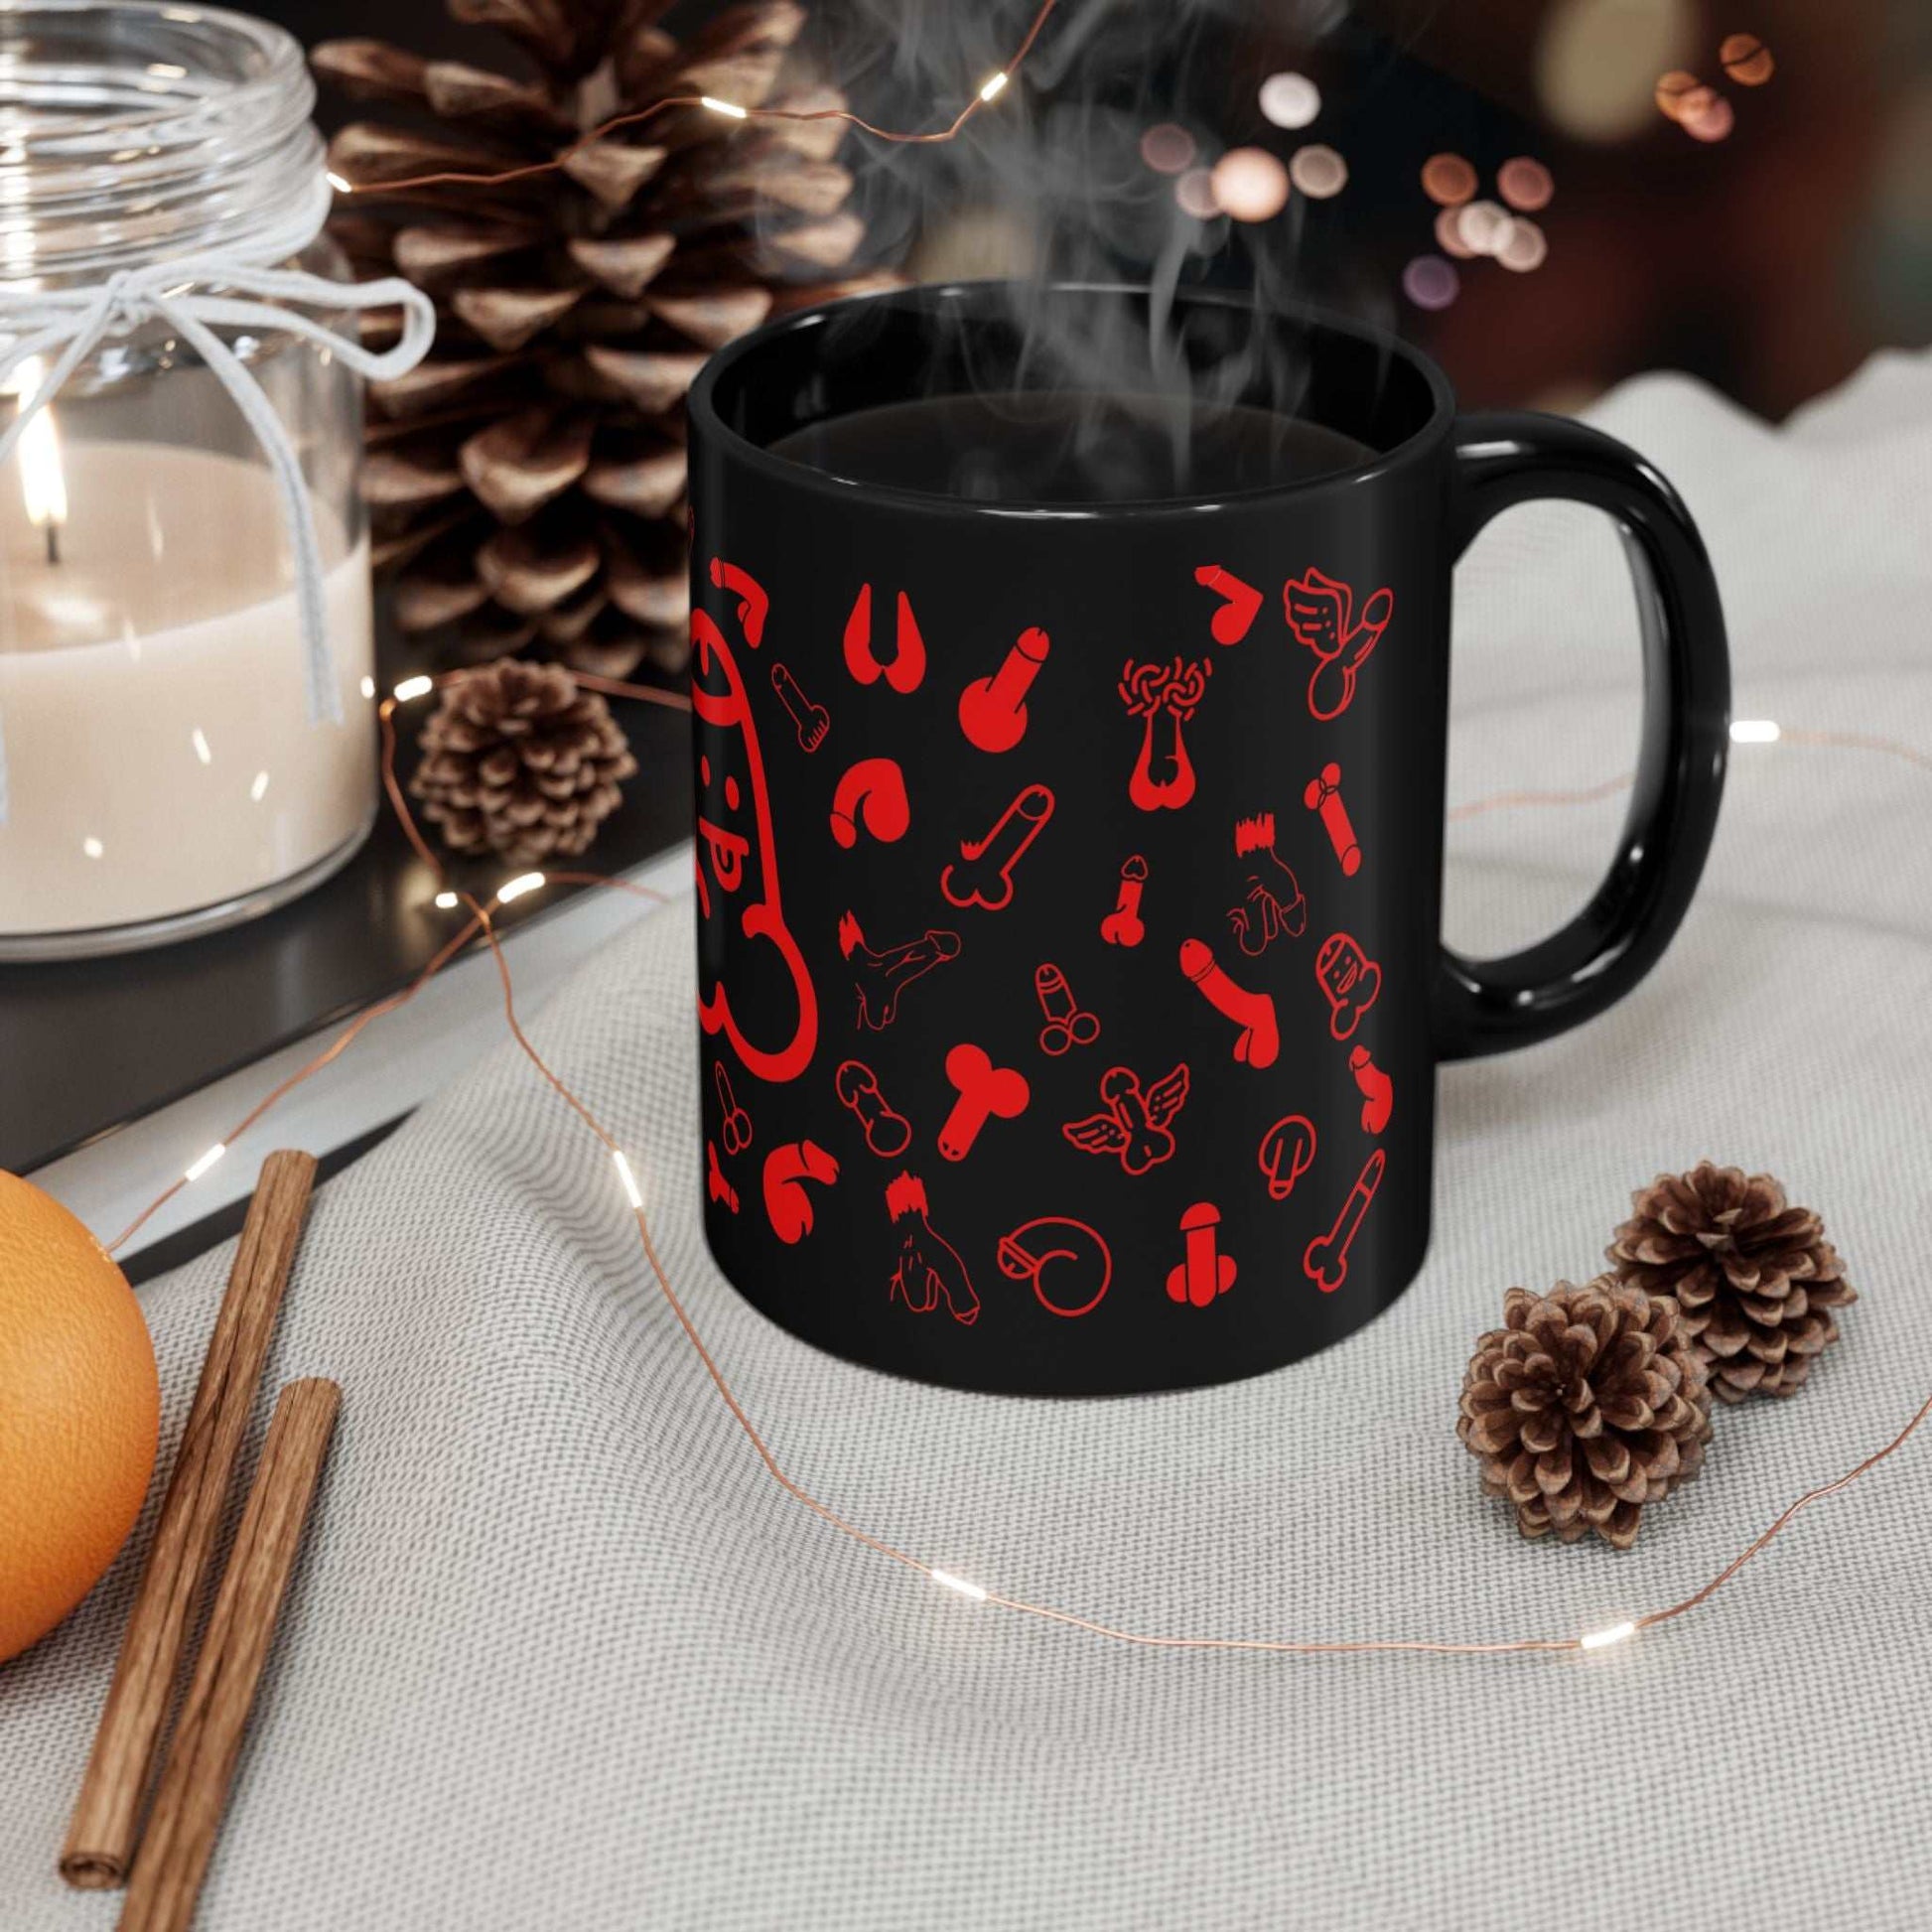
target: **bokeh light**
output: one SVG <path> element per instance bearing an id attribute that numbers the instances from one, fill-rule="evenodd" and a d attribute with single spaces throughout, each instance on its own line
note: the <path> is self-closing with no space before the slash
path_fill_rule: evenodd
<path id="1" fill-rule="evenodd" d="M 1310 144 L 1299 149 L 1290 159 L 1289 174 L 1295 190 L 1313 200 L 1330 199 L 1340 194 L 1349 179 L 1346 161 L 1335 149 L 1323 144 Z"/>
<path id="2" fill-rule="evenodd" d="M 1499 203 L 1485 199 L 1471 202 L 1457 211 L 1457 232 L 1464 246 L 1474 255 L 1499 255 L 1507 245 L 1515 222 Z"/>
<path id="3" fill-rule="evenodd" d="M 1402 284 L 1405 295 L 1416 307 L 1431 311 L 1446 310 L 1456 298 L 1460 286 L 1457 272 L 1451 262 L 1436 255 L 1424 255 L 1411 260 L 1403 271 Z"/>
<path id="4" fill-rule="evenodd" d="M 1668 70 L 1659 76 L 1654 91 L 1655 105 L 1661 113 L 1673 120 L 1679 119 L 1685 104 L 1695 93 L 1710 93 L 1695 73 L 1680 69 Z"/>
<path id="5" fill-rule="evenodd" d="M 1259 89 L 1259 106 L 1264 117 L 1273 125 L 1287 129 L 1302 129 L 1311 124 L 1320 112 L 1321 96 L 1314 82 L 1300 72 L 1282 71 L 1269 76 Z"/>
<path id="6" fill-rule="evenodd" d="M 1223 154 L 1211 170 L 1210 191 L 1215 205 L 1235 220 L 1252 223 L 1268 220 L 1281 211 L 1289 197 L 1291 186 L 1289 172 L 1276 155 L 1257 147 L 1238 147 Z"/>
<path id="7" fill-rule="evenodd" d="M 1511 220 L 1509 233 L 1496 253 L 1497 260 L 1507 269 L 1520 273 L 1530 272 L 1540 267 L 1548 257 L 1548 242 L 1544 231 L 1538 223 L 1524 216 Z"/>
<path id="8" fill-rule="evenodd" d="M 1183 211 L 1199 219 L 1208 220 L 1221 212 L 1211 174 L 1207 169 L 1191 168 L 1179 175 L 1174 184 L 1174 199 Z"/>
<path id="9" fill-rule="evenodd" d="M 1720 48 L 1720 59 L 1726 74 L 1737 84 L 1747 86 L 1763 85 L 1775 73 L 1775 63 L 1769 48 L 1757 36 L 1747 33 L 1735 33 L 1725 37 Z"/>
<path id="10" fill-rule="evenodd" d="M 1557 0 L 1545 14 L 1535 50 L 1535 77 L 1538 94 L 1550 119 L 1567 134 L 1588 141 L 1615 142 L 1638 132 L 1649 117 L 1659 72 L 1680 65 L 1698 38 L 1697 9 L 1686 0 Z"/>
<path id="11" fill-rule="evenodd" d="M 1473 259 L 1474 252 L 1463 243 L 1459 231 L 1460 207 L 1448 207 L 1440 209 L 1435 220 L 1435 234 L 1438 245 L 1444 254 L 1459 260 Z"/>
<path id="12" fill-rule="evenodd" d="M 1510 207 L 1521 212 L 1536 212 L 1546 208 L 1554 198 L 1554 182 L 1550 172 L 1543 164 L 1529 157 L 1516 157 L 1505 161 L 1497 172 L 1497 189 L 1502 200 Z"/>
<path id="13" fill-rule="evenodd" d="M 1169 122 L 1153 125 L 1142 135 L 1139 146 L 1143 161 L 1151 170 L 1168 175 L 1178 175 L 1193 162 L 1196 152 L 1196 143 L 1188 130 L 1176 124 Z"/>
<path id="14" fill-rule="evenodd" d="M 1422 184 L 1426 195 L 1440 206 L 1454 207 L 1466 202 L 1475 194 L 1477 177 L 1474 167 L 1463 157 L 1450 153 L 1440 153 L 1431 157 L 1422 168 Z"/>
<path id="15" fill-rule="evenodd" d="M 1686 107 L 1680 114 L 1680 123 L 1693 138 L 1706 143 L 1721 142 L 1728 136 L 1734 126 L 1734 112 L 1729 101 L 1722 95 L 1707 89 L 1708 99 L 1699 101 L 1694 107 Z"/>

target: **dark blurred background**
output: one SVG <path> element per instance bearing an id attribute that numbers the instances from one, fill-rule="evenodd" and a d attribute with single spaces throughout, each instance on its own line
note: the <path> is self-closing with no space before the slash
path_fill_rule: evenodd
<path id="1" fill-rule="evenodd" d="M 1932 338 L 1932 5 L 1923 0 L 1132 0 L 1157 31 L 1146 43 L 1147 71 L 1124 76 L 1074 68 L 1058 90 L 1111 89 L 1125 110 L 1187 127 L 1204 166 L 1230 146 L 1261 145 L 1285 159 L 1310 139 L 1333 145 L 1350 169 L 1345 191 L 1243 230 L 1209 220 L 1189 271 L 1226 278 L 1249 272 L 1255 251 L 1287 247 L 1292 282 L 1397 327 L 1443 359 L 1467 403 L 1578 406 L 1628 373 L 1661 366 L 1689 370 L 1772 419 L 1844 378 L 1877 345 L 1920 345 Z M 1499 163 L 1526 154 L 1550 169 L 1556 198 L 1537 217 L 1548 236 L 1548 259 L 1526 274 L 1483 260 L 1459 264 L 1459 293 L 1442 310 L 1424 310 L 1402 293 L 1405 265 L 1438 249 L 1421 164 L 1444 150 L 1466 157 L 1490 196 Z M 910 193 L 905 219 L 883 223 L 910 274 L 985 272 L 1024 264 L 1028 248 L 1000 205 L 952 155 L 913 193 L 902 149 L 881 194 Z M 881 33 L 890 0 L 817 0 L 804 44 L 865 111 L 904 121 L 931 115 L 929 68 L 905 57 L 915 34 Z M 261 8 L 306 39 L 374 33 L 429 54 L 513 65 L 500 38 L 450 19 L 441 0 L 265 0 Z M 1027 22 L 1028 0 L 908 0 L 900 11 L 929 45 L 972 15 L 971 45 L 1007 49 Z M 1657 77 L 1685 69 L 1723 93 L 1727 133 L 1700 141 L 1656 105 Z M 1262 81 L 1281 70 L 1309 75 L 1323 97 L 1319 122 L 1303 131 L 1272 127 L 1258 105 Z M 1733 83 L 1719 51 L 1735 34 L 1760 41 L 1775 71 L 1759 85 Z M 1065 0 L 1050 35 L 1094 12 L 1094 0 Z M 673 25 L 717 10 L 686 4 L 667 10 Z M 485 14 L 488 0 L 455 0 Z"/>

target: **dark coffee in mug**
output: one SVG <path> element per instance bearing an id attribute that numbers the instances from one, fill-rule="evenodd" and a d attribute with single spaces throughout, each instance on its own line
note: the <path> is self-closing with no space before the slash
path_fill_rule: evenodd
<path id="1" fill-rule="evenodd" d="M 1178 1387 L 1239 1377 L 1304 1356 L 1362 1327 L 1412 1281 L 1429 1244 L 1437 1070 L 1443 1062 L 1546 1037 L 1621 998 L 1659 956 L 1687 906 L 1711 839 L 1724 773 L 1728 686 L 1722 611 L 1696 530 L 1666 482 L 1627 449 L 1575 424 L 1526 414 L 1458 417 L 1443 375 L 1406 345 L 1329 318 L 1187 295 L 1172 311 L 1175 347 L 1203 394 L 1225 395 L 1230 368 L 1255 372 L 1233 407 L 1185 410 L 1028 390 L 1029 325 L 1077 343 L 1092 303 L 1134 304 L 1132 292 L 1032 291 L 973 285 L 906 290 L 792 315 L 714 355 L 690 395 L 701 1168 L 709 1245 L 739 1292 L 797 1335 L 857 1360 L 970 1389 L 1078 1394 Z M 1599 891 L 1567 928 L 1507 959 L 1468 960 L 1440 941 L 1451 565 L 1486 519 L 1535 495 L 1593 504 L 1622 526 L 1644 615 L 1645 734 L 1627 822 Z"/>
<path id="2" fill-rule="evenodd" d="M 1008 390 L 929 396 L 863 409 L 808 426 L 771 445 L 774 452 L 854 483 L 929 491 L 989 503 L 1086 504 L 1224 494 L 1312 480 L 1356 467 L 1372 455 L 1364 444 L 1318 423 L 1245 404 L 1223 404 L 1192 397 L 1096 392 Z"/>

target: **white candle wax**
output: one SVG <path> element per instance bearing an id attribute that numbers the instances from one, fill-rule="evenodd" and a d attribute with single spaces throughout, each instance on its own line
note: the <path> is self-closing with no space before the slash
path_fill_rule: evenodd
<path id="1" fill-rule="evenodd" d="M 258 892 L 351 848 L 371 819 L 375 798 L 369 562 L 366 538 L 348 548 L 340 520 L 318 502 L 328 626 L 345 723 L 312 725 L 306 713 L 302 640 L 280 499 L 264 468 L 198 449 L 141 444 L 68 444 L 62 452 L 69 513 L 53 563 L 43 530 L 30 523 L 16 471 L 0 477 L 0 718 L 10 772 L 10 819 L 0 827 L 0 938 L 122 926 L 219 905 Z"/>

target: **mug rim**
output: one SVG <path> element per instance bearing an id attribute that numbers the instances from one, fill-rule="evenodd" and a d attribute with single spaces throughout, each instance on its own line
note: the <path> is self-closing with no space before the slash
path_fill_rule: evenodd
<path id="1" fill-rule="evenodd" d="M 948 515 L 1023 519 L 1121 520 L 1195 514 L 1223 505 L 1295 497 L 1374 483 L 1419 459 L 1447 437 L 1457 410 L 1450 381 L 1434 359 L 1396 335 L 1308 302 L 1277 302 L 1267 305 L 1267 319 L 1299 320 L 1312 331 L 1347 338 L 1405 365 L 1424 382 L 1432 401 L 1428 418 L 1406 438 L 1368 460 L 1311 478 L 1282 480 L 1247 488 L 1092 503 L 987 501 L 843 478 L 755 442 L 730 425 L 715 404 L 718 382 L 782 339 L 820 327 L 862 304 L 887 304 L 930 312 L 944 303 L 963 303 L 1015 285 L 1008 278 L 976 278 L 860 292 L 799 309 L 737 338 L 709 357 L 687 395 L 687 415 L 694 434 L 716 439 L 725 451 L 774 482 L 846 502 L 864 501 Z M 1149 285 L 1056 279 L 1040 286 L 1048 293 L 1149 296 Z M 1240 307 L 1245 297 L 1237 291 L 1198 286 L 1175 290 L 1175 302 Z"/>

